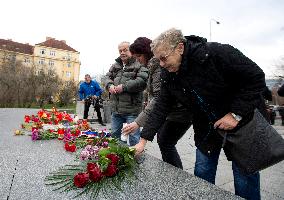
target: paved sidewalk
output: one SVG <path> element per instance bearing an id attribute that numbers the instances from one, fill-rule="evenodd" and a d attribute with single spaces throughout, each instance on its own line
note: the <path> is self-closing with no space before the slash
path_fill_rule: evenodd
<path id="1" fill-rule="evenodd" d="M 283 161 L 265 170 L 261 171 L 261 194 L 262 200 L 284 200 L 284 161 Z M 182 160 L 183 164 L 184 170 L 192 174 L 194 174 L 195 153 L 195 149 L 193 137 L 193 130 L 191 127 L 177 144 L 177 148 Z M 216 185 L 223 189 L 234 193 L 234 186 L 231 162 L 227 161 L 226 156 L 222 150 L 220 157 L 216 178 Z M 155 137 L 155 140 L 151 143 L 148 142 L 146 148 L 147 153 L 161 159 L 161 155 Z M 284 126 L 274 126 L 277 131 L 284 137 Z M 279 125 L 279 122 L 275 123 Z"/>

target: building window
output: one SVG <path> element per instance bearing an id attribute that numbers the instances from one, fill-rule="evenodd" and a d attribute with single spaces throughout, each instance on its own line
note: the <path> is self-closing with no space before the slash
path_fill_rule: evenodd
<path id="1" fill-rule="evenodd" d="M 6 59 L 10 61 L 15 61 L 16 59 L 16 55 L 14 54 L 8 54 L 7 56 L 6 54 Z"/>
<path id="2" fill-rule="evenodd" d="M 69 61 L 67 64 L 67 67 L 71 68 L 69 67 L 71 67 L 71 63 Z"/>
<path id="3" fill-rule="evenodd" d="M 53 51 L 50 51 L 50 56 L 55 56 L 55 51 L 51 50 Z"/>
<path id="4" fill-rule="evenodd" d="M 66 71 L 68 72 L 66 72 L 66 77 L 70 78 L 71 76 L 71 72 Z"/>
<path id="5" fill-rule="evenodd" d="M 41 49 L 40 52 L 41 55 L 44 55 L 46 51 L 45 49 Z"/>
<path id="6" fill-rule="evenodd" d="M 67 53 L 67 60 L 70 61 L 71 59 L 71 54 L 69 53 Z"/>
<path id="7" fill-rule="evenodd" d="M 41 65 L 44 65 L 45 64 L 45 60 L 43 59 L 41 59 L 37 62 Z"/>
<path id="8" fill-rule="evenodd" d="M 24 57 L 24 63 L 30 63 L 30 59 L 26 57 L 25 59 Z"/>
<path id="9" fill-rule="evenodd" d="M 53 60 L 49 60 L 49 66 L 54 66 L 54 61 Z"/>

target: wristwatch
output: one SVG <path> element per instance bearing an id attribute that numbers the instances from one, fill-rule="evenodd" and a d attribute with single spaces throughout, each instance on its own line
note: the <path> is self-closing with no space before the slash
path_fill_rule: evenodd
<path id="1" fill-rule="evenodd" d="M 234 114 L 236 113 L 231 113 L 235 120 L 239 121 L 238 122 L 242 120 L 242 117 L 238 115 Z"/>

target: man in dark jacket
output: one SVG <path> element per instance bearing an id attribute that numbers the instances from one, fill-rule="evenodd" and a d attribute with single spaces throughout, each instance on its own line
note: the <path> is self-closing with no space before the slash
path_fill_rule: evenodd
<path id="1" fill-rule="evenodd" d="M 279 91 L 277 91 L 279 96 L 284 97 L 284 84 L 277 90 Z"/>
<path id="2" fill-rule="evenodd" d="M 134 58 L 132 56 L 129 50 L 129 42 L 122 42 L 118 47 L 120 57 L 115 60 L 116 61 L 111 67 L 106 75 L 105 82 L 106 88 L 111 95 L 110 96 L 112 115 L 112 136 L 117 138 L 121 138 L 121 130 L 123 126 L 123 123 L 129 123 L 133 122 L 138 115 L 142 111 L 143 92 L 146 88 L 148 76 L 148 70 L 142 65 Z M 140 130 L 138 130 L 129 136 L 128 144 L 132 146 L 138 143 L 140 138 Z"/>
<path id="3" fill-rule="evenodd" d="M 220 151 L 221 151 L 223 138 L 217 133 L 217 129 L 227 130 L 231 130 L 247 122 L 252 118 L 255 108 L 257 108 L 263 113 L 265 113 L 265 104 L 262 94 L 266 85 L 263 71 L 257 65 L 238 50 L 229 45 L 224 45 L 217 43 L 207 43 L 206 39 L 195 36 L 184 37 L 181 31 L 175 29 L 171 29 L 161 34 L 151 45 L 155 57 L 160 60 L 160 65 L 164 68 L 161 73 L 162 83 L 160 95 L 150 114 L 150 116 L 141 134 L 140 142 L 135 146 L 138 153 L 143 150 L 147 140 L 153 141 L 153 137 L 165 120 L 171 104 L 175 98 L 193 113 L 193 123 L 195 144 L 197 148 L 196 152 L 195 175 L 212 183 L 215 183 L 215 178 Z M 242 174 L 234 162 L 232 162 L 232 166 L 234 174 L 235 194 L 248 199 L 260 199 L 260 180 L 259 173 L 248 175 Z"/>
<path id="4" fill-rule="evenodd" d="M 89 107 L 92 105 L 94 105 L 95 110 L 97 113 L 98 120 L 101 125 L 105 126 L 105 124 L 103 122 L 100 110 L 99 102 L 98 102 L 100 97 L 102 93 L 103 92 L 98 83 L 94 80 L 92 80 L 89 74 L 86 74 L 85 77 L 85 82 L 83 82 L 80 86 L 79 90 L 79 94 L 80 100 L 82 100 L 84 104 L 84 114 L 83 118 L 86 119 L 88 118 Z"/>

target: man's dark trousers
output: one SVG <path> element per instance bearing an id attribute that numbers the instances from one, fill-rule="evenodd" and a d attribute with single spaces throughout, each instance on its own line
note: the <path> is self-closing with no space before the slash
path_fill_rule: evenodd
<path id="1" fill-rule="evenodd" d="M 84 105 L 84 117 L 82 118 L 86 119 L 88 118 L 88 114 L 90 106 L 93 104 L 94 106 L 94 108 L 97 113 L 97 115 L 99 123 L 103 123 L 101 114 L 100 109 L 100 107 L 98 101 L 94 100 L 95 101 L 86 101 Z"/>

